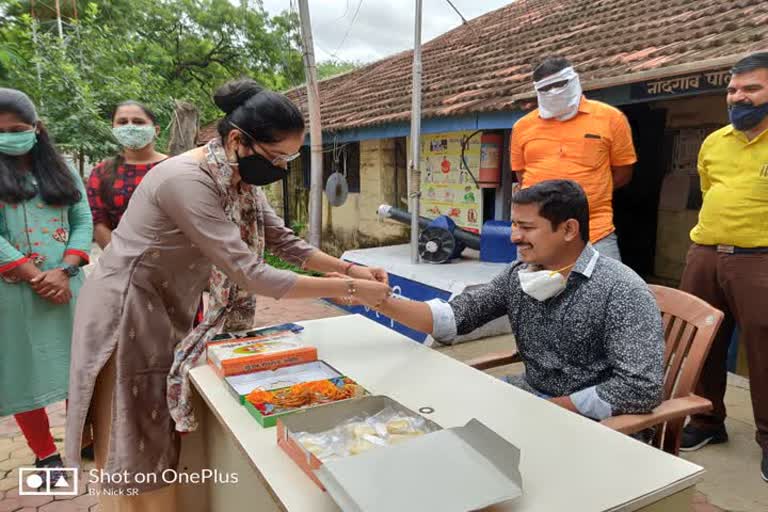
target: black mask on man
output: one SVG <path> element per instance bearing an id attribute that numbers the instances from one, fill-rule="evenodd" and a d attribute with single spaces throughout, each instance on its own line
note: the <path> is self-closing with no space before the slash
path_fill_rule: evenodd
<path id="1" fill-rule="evenodd" d="M 286 174 L 286 170 L 274 165 L 270 160 L 257 153 L 245 157 L 241 157 L 236 154 L 240 176 L 243 181 L 248 184 L 258 186 L 264 186 L 280 180 L 284 178 Z"/>

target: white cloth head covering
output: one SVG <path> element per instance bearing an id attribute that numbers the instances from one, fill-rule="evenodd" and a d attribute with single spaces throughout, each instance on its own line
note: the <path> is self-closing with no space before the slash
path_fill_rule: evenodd
<path id="1" fill-rule="evenodd" d="M 538 99 L 539 117 L 546 119 L 556 118 L 561 121 L 569 120 L 577 114 L 583 91 L 580 84 L 579 76 L 571 66 L 534 83 Z M 540 88 L 561 81 L 567 81 L 567 85 L 545 91 Z"/>

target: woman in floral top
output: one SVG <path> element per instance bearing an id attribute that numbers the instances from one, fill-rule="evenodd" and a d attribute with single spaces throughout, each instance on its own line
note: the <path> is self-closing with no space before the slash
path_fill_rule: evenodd
<path id="1" fill-rule="evenodd" d="M 0 89 L 0 354 L 0 417 L 13 414 L 37 460 L 37 467 L 62 467 L 62 462 L 50 432 L 45 406 L 64 399 L 67 391 L 72 325 L 75 303 L 83 278 L 79 267 L 87 262 L 92 239 L 92 222 L 82 181 L 67 165 L 50 140 L 29 98 L 22 92 L 12 89 Z"/>
<path id="2" fill-rule="evenodd" d="M 168 157 L 156 151 L 155 141 L 160 129 L 156 122 L 156 115 L 145 106 L 135 101 L 126 101 L 118 105 L 111 116 L 114 136 L 123 148 L 121 153 L 115 157 L 100 162 L 91 172 L 87 186 L 88 199 L 93 216 L 95 240 L 103 250 L 110 241 L 112 232 L 117 226 L 135 189 L 147 173 L 157 164 Z"/>

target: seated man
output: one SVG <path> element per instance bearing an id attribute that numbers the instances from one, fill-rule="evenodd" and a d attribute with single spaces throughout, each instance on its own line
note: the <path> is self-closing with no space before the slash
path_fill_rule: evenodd
<path id="1" fill-rule="evenodd" d="M 660 312 L 653 296 L 643 280 L 629 268 L 616 260 L 600 255 L 589 243 L 589 209 L 584 191 L 573 181 L 553 180 L 542 182 L 516 193 L 512 200 L 512 242 L 517 244 L 519 259 L 487 284 L 459 295 L 448 303 L 437 300 L 421 302 L 390 298 L 378 307 L 378 311 L 414 329 L 431 334 L 438 341 L 447 342 L 503 315 L 508 315 L 526 371 L 508 381 L 568 409 L 598 420 L 614 415 L 649 412 L 660 403 L 662 391 L 664 341 Z"/>

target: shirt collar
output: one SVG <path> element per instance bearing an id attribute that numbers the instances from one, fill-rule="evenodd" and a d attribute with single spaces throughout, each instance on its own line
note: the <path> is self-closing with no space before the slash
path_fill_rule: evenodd
<path id="1" fill-rule="evenodd" d="M 579 104 L 578 111 L 578 112 L 582 113 L 591 114 L 594 112 L 592 103 L 584 96 L 582 94 L 582 97 Z"/>
<path id="2" fill-rule="evenodd" d="M 738 138 L 747 145 L 752 144 L 761 139 L 768 137 L 768 129 L 759 134 L 758 136 L 751 140 L 747 138 L 746 134 L 738 130 L 730 123 L 724 130 L 724 136 L 734 136 Z"/>
<path id="3" fill-rule="evenodd" d="M 575 263 L 572 271 L 581 274 L 587 278 L 591 277 L 593 273 L 599 256 L 599 251 L 595 250 L 591 243 L 587 243 L 585 247 Z"/>

